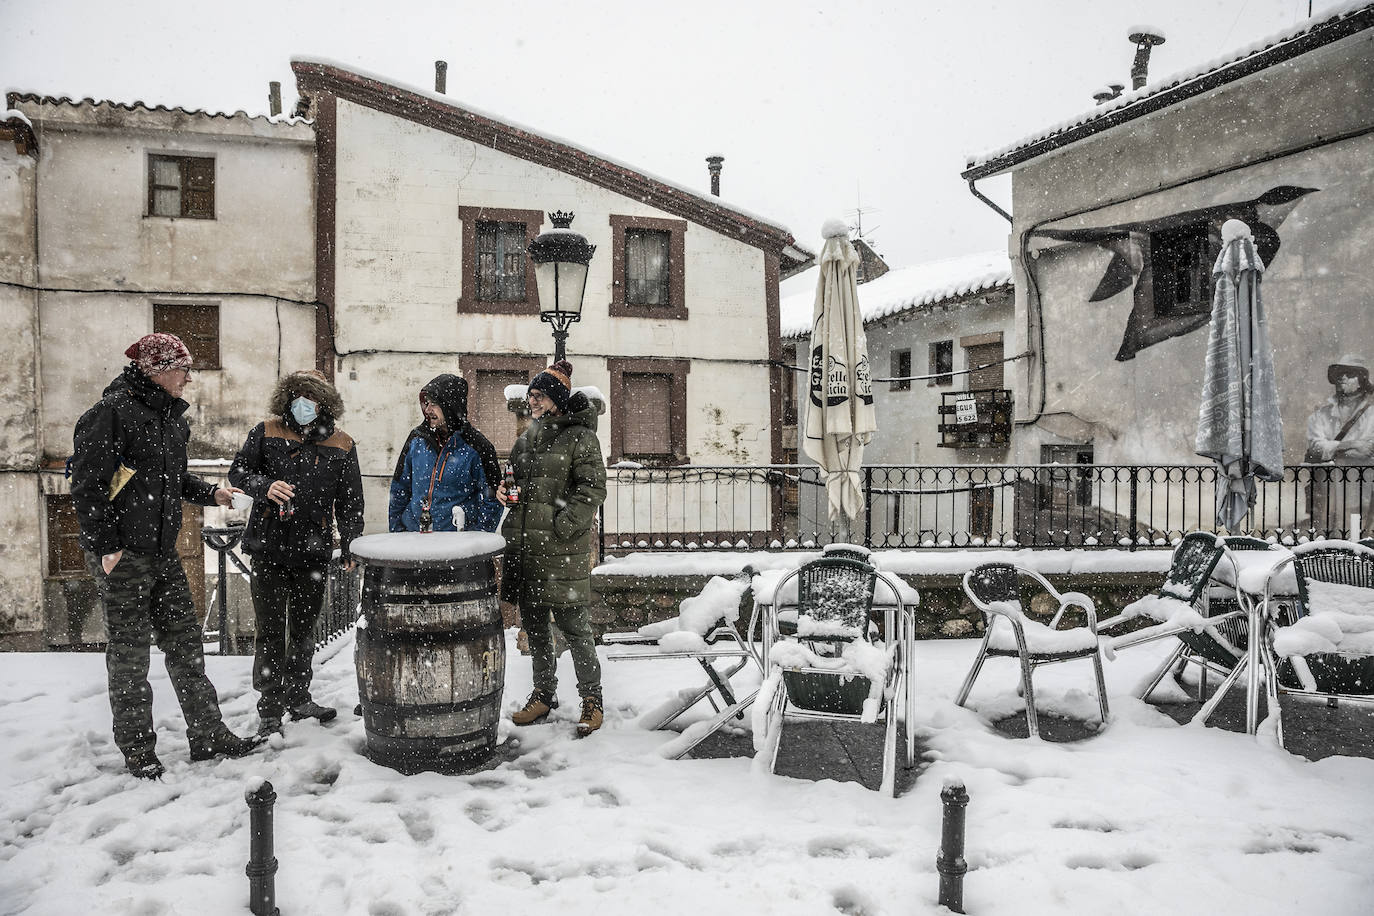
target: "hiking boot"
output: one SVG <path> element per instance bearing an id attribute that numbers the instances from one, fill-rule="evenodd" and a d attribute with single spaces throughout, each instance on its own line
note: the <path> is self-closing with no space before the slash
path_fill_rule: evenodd
<path id="1" fill-rule="evenodd" d="M 257 736 L 265 738 L 273 734 L 283 734 L 283 719 L 279 716 L 260 716 L 260 724 L 257 732 Z"/>
<path id="2" fill-rule="evenodd" d="M 292 718 L 298 720 L 310 718 L 316 719 L 322 723 L 328 722 L 337 717 L 337 710 L 331 707 L 327 707 L 310 700 L 290 708 Z"/>
<path id="3" fill-rule="evenodd" d="M 512 714 L 512 722 L 519 727 L 537 723 L 545 719 L 552 710 L 558 707 L 558 700 L 553 694 L 537 689 L 531 693 L 524 707 Z"/>
<path id="4" fill-rule="evenodd" d="M 136 751 L 126 755 L 126 767 L 131 774 L 141 779 L 158 779 L 164 774 L 164 767 L 152 748 L 146 750 Z"/>
<path id="5" fill-rule="evenodd" d="M 582 700 L 582 709 L 581 716 L 577 724 L 577 733 L 579 737 L 584 737 L 601 728 L 603 721 L 603 704 L 600 696 L 585 696 Z"/>
<path id="6" fill-rule="evenodd" d="M 265 742 L 266 736 L 240 737 L 223 727 L 208 738 L 190 740 L 190 759 L 197 762 L 219 757 L 239 758 L 246 755 Z"/>

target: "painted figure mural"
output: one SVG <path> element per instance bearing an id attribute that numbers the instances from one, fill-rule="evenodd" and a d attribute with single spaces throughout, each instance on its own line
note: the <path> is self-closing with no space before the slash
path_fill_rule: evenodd
<path id="1" fill-rule="evenodd" d="M 1351 515 L 1361 515 L 1360 528 L 1367 531 L 1374 525 L 1374 478 L 1360 479 L 1358 470 L 1344 470 L 1349 467 L 1374 464 L 1374 387 L 1370 380 L 1368 360 L 1363 355 L 1347 354 L 1328 366 L 1327 377 L 1334 389 L 1330 397 L 1312 412 L 1307 423 L 1307 449 L 1304 462 L 1312 465 L 1312 480 L 1306 492 L 1312 527 L 1338 534 L 1352 527 Z"/>
<path id="2" fill-rule="evenodd" d="M 1132 360 L 1139 351 L 1207 325 L 1211 313 L 1210 270 L 1221 248 L 1221 226 L 1227 219 L 1239 219 L 1253 231 L 1256 249 L 1265 266 L 1269 266 L 1281 247 L 1278 228 L 1305 196 L 1319 189 L 1280 184 L 1255 198 L 1173 214 L 1159 219 L 1101 227 L 1063 230 L 1039 229 L 1032 234 L 1055 240 L 1095 245 L 1111 252 L 1112 258 L 1088 301 L 1101 303 L 1131 288 L 1134 300 L 1116 357 L 1118 361 Z"/>

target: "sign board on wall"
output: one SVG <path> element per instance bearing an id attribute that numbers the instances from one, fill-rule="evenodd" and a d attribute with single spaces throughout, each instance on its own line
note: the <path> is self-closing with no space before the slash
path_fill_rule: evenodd
<path id="1" fill-rule="evenodd" d="M 978 422 L 976 399 L 972 395 L 955 399 L 955 419 L 957 424 L 969 424 Z"/>

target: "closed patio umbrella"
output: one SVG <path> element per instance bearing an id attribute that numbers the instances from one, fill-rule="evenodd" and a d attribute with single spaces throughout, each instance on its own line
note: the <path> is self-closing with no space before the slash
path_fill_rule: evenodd
<path id="1" fill-rule="evenodd" d="M 1218 463 L 1216 516 L 1220 523 L 1233 532 L 1256 502 L 1256 480 L 1277 481 L 1283 477 L 1282 430 L 1274 367 L 1261 291 L 1264 266 L 1257 254 L 1249 228 L 1238 220 L 1228 220 L 1223 226 L 1223 247 L 1213 269 L 1215 289 L 1195 452 Z"/>
<path id="2" fill-rule="evenodd" d="M 877 427 L 865 335 L 858 303 L 856 274 L 859 258 L 848 238 L 848 229 L 843 221 L 831 219 L 823 227 L 824 244 L 819 261 L 819 273 L 813 313 L 807 416 L 802 449 L 825 471 L 829 518 L 839 518 L 847 539 L 848 521 L 857 518 L 864 502 L 860 479 L 863 451 Z"/>

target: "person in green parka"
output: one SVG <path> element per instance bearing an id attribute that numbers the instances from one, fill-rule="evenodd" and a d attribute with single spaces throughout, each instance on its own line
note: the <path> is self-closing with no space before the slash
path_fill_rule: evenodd
<path id="1" fill-rule="evenodd" d="M 532 655 L 534 689 L 524 707 L 511 716 L 515 725 L 528 725 L 541 721 L 558 705 L 556 663 L 550 620 L 563 632 L 572 654 L 582 708 L 577 730 L 582 737 L 600 728 L 603 720 L 601 673 L 589 620 L 590 586 L 590 532 L 597 510 L 606 498 L 606 468 L 596 432 L 598 411 L 584 393 L 571 391 L 571 364 L 561 359 L 538 374 L 529 385 L 527 397 L 534 423 L 518 438 L 509 455 L 518 495 L 515 499 L 504 480 L 496 492 L 498 500 L 510 510 L 500 531 L 506 540 L 500 597 L 518 605 Z"/>

